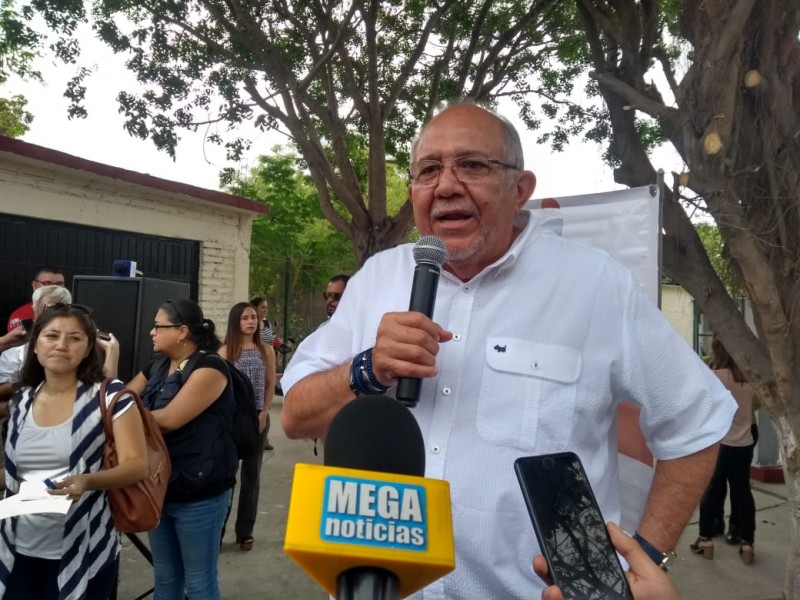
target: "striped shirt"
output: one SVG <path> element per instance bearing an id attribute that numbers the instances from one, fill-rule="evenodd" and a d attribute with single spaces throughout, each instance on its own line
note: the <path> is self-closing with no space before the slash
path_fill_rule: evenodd
<path id="1" fill-rule="evenodd" d="M 273 330 L 269 321 L 265 319 L 261 324 L 261 329 L 260 333 L 261 339 L 265 346 L 269 347 L 273 345 L 275 335 Z"/>

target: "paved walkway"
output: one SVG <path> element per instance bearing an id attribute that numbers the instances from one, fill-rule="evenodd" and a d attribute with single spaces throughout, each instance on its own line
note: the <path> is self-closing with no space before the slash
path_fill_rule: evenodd
<path id="1" fill-rule="evenodd" d="M 752 566 L 745 566 L 738 557 L 738 546 L 727 545 L 722 537 L 715 538 L 715 556 L 712 562 L 690 552 L 689 546 L 698 536 L 698 514 L 696 510 L 691 522 L 682 535 L 677 546 L 678 559 L 675 567 L 670 570 L 671 578 L 685 600 L 780 600 L 783 587 L 791 528 L 784 484 L 767 484 L 751 480 L 756 507 L 755 560 Z M 730 511 L 726 502 L 726 521 Z"/>
<path id="2" fill-rule="evenodd" d="M 279 425 L 281 404 L 277 403 L 273 405 L 270 439 L 276 450 L 265 455 L 262 473 L 262 489 L 259 514 L 254 535 L 256 542 L 251 552 L 241 552 L 235 544 L 232 521 L 228 527 L 219 564 L 222 598 L 262 599 L 321 600 L 328 597 L 282 550 L 294 464 L 298 462 L 321 463 L 321 457 L 314 456 L 312 441 L 290 441 L 284 435 Z M 670 574 L 684 600 L 776 600 L 780 598 L 789 544 L 790 527 L 785 488 L 783 484 L 764 484 L 753 481 L 757 509 L 756 558 L 752 566 L 744 566 L 738 558 L 738 546 L 727 546 L 721 537 L 716 539 L 715 559 L 711 562 L 689 552 L 688 545 L 697 537 L 697 514 L 682 536 L 677 547 L 678 558 Z M 127 541 L 122 552 L 121 578 L 118 599 L 131 600 L 140 596 L 152 587 L 152 570 L 137 550 Z M 139 537 L 146 542 L 146 534 Z"/>

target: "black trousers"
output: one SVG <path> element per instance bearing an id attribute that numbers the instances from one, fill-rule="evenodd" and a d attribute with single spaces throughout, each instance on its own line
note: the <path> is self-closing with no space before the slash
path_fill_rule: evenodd
<path id="1" fill-rule="evenodd" d="M 714 521 L 722 509 L 726 493 L 726 484 L 730 483 L 730 489 L 732 512 L 735 512 L 739 532 L 742 542 L 752 544 L 754 540 L 755 522 L 755 505 L 750 485 L 750 466 L 753 455 L 753 446 L 738 447 L 721 445 L 714 472 L 700 503 L 700 514 L 699 533 L 701 537 L 713 537 Z"/>
<path id="2" fill-rule="evenodd" d="M 58 600 L 59 594 L 57 580 L 60 561 L 36 558 L 20 554 L 16 554 L 12 571 L 7 584 L 3 600 Z M 119 558 L 108 565 L 89 580 L 86 595 L 83 597 L 87 600 L 108 600 L 118 573 Z"/>

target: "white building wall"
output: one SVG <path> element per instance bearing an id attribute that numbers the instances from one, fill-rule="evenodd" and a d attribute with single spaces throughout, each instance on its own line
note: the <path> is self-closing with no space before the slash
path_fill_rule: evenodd
<path id="1" fill-rule="evenodd" d="M 676 331 L 682 336 L 689 346 L 693 346 L 693 324 L 694 316 L 693 299 L 684 289 L 676 285 L 672 285 L 662 284 L 661 291 L 661 311 Z"/>
<path id="2" fill-rule="evenodd" d="M 166 192 L 89 173 L 6 154 L 0 162 L 0 212 L 29 217 L 74 223 L 97 227 L 196 241 L 200 244 L 199 302 L 206 316 L 217 323 L 219 331 L 223 333 L 230 305 L 248 298 L 250 234 L 253 214 L 244 210 L 202 200 L 186 195 Z"/>

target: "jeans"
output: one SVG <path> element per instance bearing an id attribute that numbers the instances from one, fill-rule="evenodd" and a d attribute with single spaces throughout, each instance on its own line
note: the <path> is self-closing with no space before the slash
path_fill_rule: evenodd
<path id="1" fill-rule="evenodd" d="M 214 497 L 189 503 L 165 503 L 158 527 L 149 532 L 149 541 L 154 563 L 154 600 L 184 600 L 184 594 L 191 600 L 220 600 L 217 566 L 219 554 L 219 540 L 223 522 L 231 497 L 231 489 Z"/>

